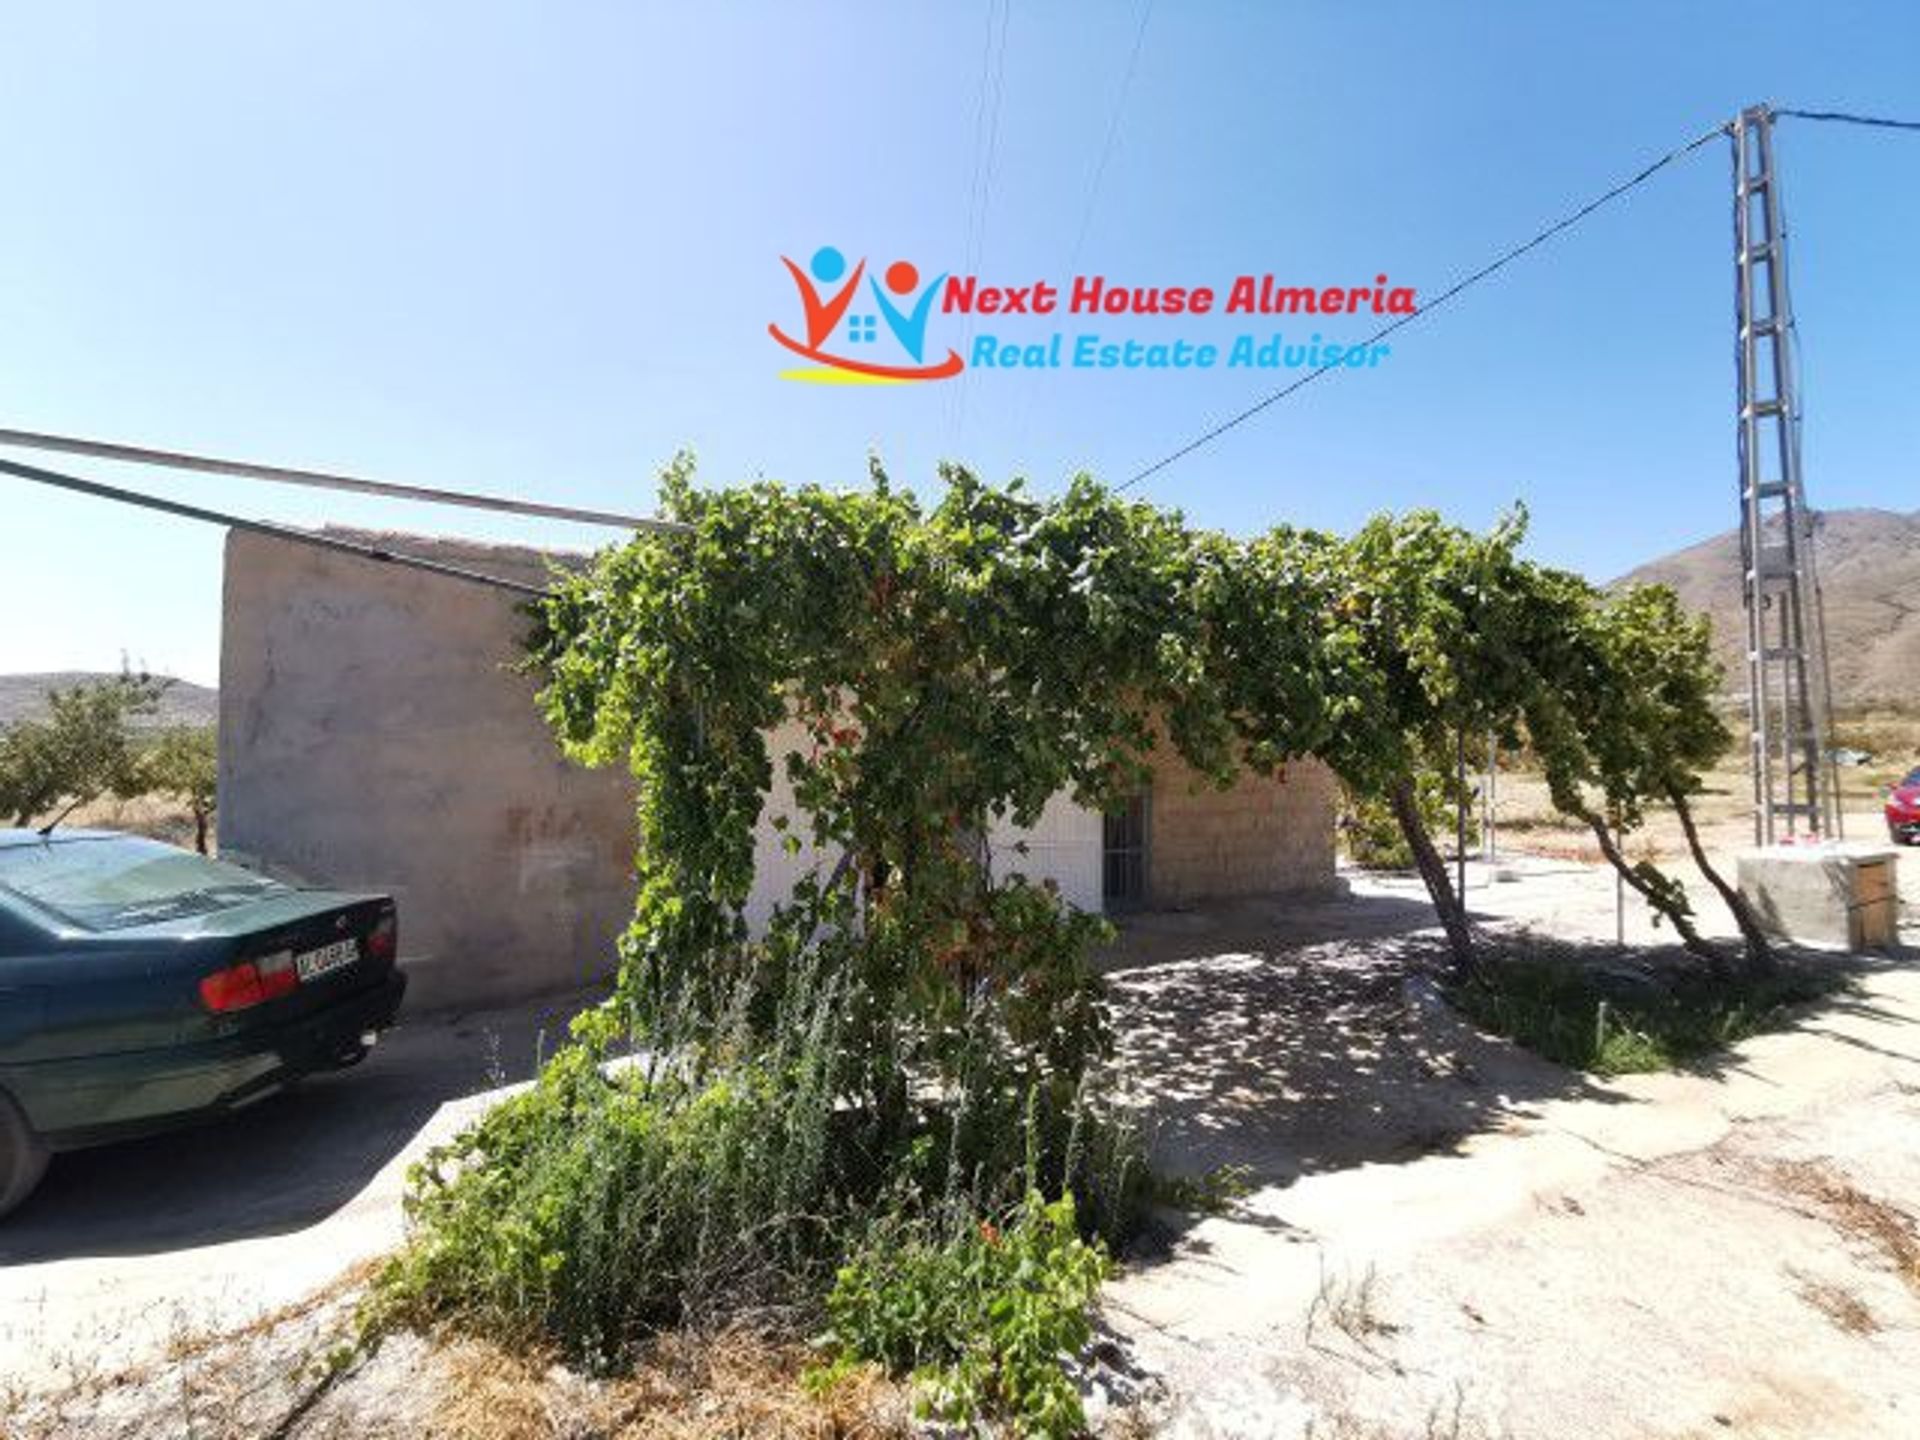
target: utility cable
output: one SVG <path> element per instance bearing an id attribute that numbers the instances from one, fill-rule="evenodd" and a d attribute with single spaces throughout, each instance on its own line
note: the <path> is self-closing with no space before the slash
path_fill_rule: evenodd
<path id="1" fill-rule="evenodd" d="M 1630 178 L 1612 187 L 1475 271 L 1458 280 L 1413 313 L 1396 318 L 1358 343 L 1368 347 L 1437 309 L 1644 182 L 1663 169 L 1727 133 L 1728 125 L 1721 124 L 1654 160 Z M 1207 445 L 1332 371 L 1344 367 L 1342 361 L 1317 367 L 1224 420 L 1139 471 L 1115 489 L 1125 491 Z"/>
<path id="2" fill-rule="evenodd" d="M 1143 0 L 1131 47 L 1110 112 L 1104 139 L 1091 175 L 1065 271 L 1068 276 L 1077 275 L 1106 172 L 1116 149 L 1130 93 L 1143 51 L 1154 0 Z M 1036 384 L 1024 387 L 1018 423 L 1014 432 L 1017 437 L 1016 453 L 1024 453 L 1030 436 L 1040 389 Z"/>
<path id="3" fill-rule="evenodd" d="M 1004 97 L 1006 52 L 1012 0 L 988 0 L 987 29 L 982 59 L 981 85 L 976 112 L 974 166 L 970 189 L 963 260 L 968 274 L 977 273 L 982 262 L 991 202 L 1002 102 Z M 963 370 L 948 396 L 950 448 L 956 448 L 963 428 L 970 376 Z M 975 319 L 970 310 L 963 320 L 961 354 L 970 354 Z M 996 45 L 995 15 L 1000 16 Z"/>
<path id="4" fill-rule="evenodd" d="M 1116 147 L 1130 92 L 1139 64 L 1153 7 L 1153 0 L 1143 0 L 1130 52 L 1120 79 L 1104 137 L 1084 201 L 1067 270 L 1070 275 L 1076 272 L 1087 239 L 1103 180 Z"/>
<path id="5" fill-rule="evenodd" d="M 1815 111 L 1785 108 L 1776 108 L 1771 112 L 1777 117 L 1792 117 L 1815 121 L 1844 123 L 1866 127 L 1915 132 L 1920 132 L 1920 121 L 1860 115 L 1846 112 L 1830 111 Z"/>
<path id="6" fill-rule="evenodd" d="M 0 473 L 69 491 L 313 547 L 504 590 L 532 598 L 545 598 L 550 592 L 543 587 L 337 537 L 235 515 L 126 489 L 0 458 Z"/>
<path id="7" fill-rule="evenodd" d="M 331 472 L 231 460 L 55 434 L 0 428 L 0 445 L 74 454 L 88 457 L 262 481 L 361 493 L 389 498 L 466 507 L 632 530 L 680 532 L 690 528 L 678 522 L 459 491 L 453 491 L 373 480 Z"/>

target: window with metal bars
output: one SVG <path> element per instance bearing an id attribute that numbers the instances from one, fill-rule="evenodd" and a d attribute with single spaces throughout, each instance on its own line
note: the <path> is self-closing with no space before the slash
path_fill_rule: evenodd
<path id="1" fill-rule="evenodd" d="M 1147 870 L 1147 797 L 1144 792 L 1129 799 L 1123 806 L 1106 814 L 1103 820 L 1103 867 L 1102 898 L 1107 909 L 1122 909 L 1143 903 L 1146 896 Z"/>

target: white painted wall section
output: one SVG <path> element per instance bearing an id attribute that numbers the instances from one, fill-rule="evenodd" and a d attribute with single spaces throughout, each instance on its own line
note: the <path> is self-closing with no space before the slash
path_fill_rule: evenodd
<path id="1" fill-rule="evenodd" d="M 1080 805 L 1065 791 L 1050 798 L 1033 827 L 1020 827 L 1007 820 L 996 820 L 989 828 L 989 844 L 993 874 L 996 880 L 1018 873 L 1037 883 L 1052 878 L 1065 900 L 1083 911 L 1098 913 L 1102 910 L 1102 866 L 1103 822 L 1100 813 Z"/>
<path id="2" fill-rule="evenodd" d="M 796 802 L 787 770 L 787 756 L 804 751 L 812 744 L 804 725 L 789 720 L 766 734 L 772 769 L 772 782 L 755 829 L 755 879 L 744 913 L 752 935 L 762 935 L 776 907 L 788 899 L 795 884 L 809 873 L 828 873 L 838 858 L 838 850 L 825 850 L 812 844 L 809 818 Z M 789 853 L 786 836 L 797 836 L 802 842 L 798 853 Z M 784 832 L 775 826 L 774 819 L 784 815 L 789 825 Z"/>
<path id="3" fill-rule="evenodd" d="M 1051 798 L 1032 827 L 1020 827 L 1002 819 L 989 826 L 989 847 L 996 880 L 1018 872 L 1037 884 L 1051 878 L 1066 901 L 1085 911 L 1101 911 L 1102 820 L 1098 812 L 1082 807 L 1064 792 Z M 804 750 L 811 742 L 803 726 L 789 721 L 767 735 L 774 776 L 755 831 L 755 876 L 745 913 L 752 934 L 762 935 L 776 907 L 790 896 L 793 886 L 809 872 L 824 876 L 838 860 L 838 850 L 818 848 L 810 842 L 807 818 L 796 804 L 786 770 L 786 756 Z M 788 853 L 786 835 L 799 836 L 803 842 L 797 853 Z M 773 823 L 776 816 L 786 816 L 789 828 L 783 832 Z"/>

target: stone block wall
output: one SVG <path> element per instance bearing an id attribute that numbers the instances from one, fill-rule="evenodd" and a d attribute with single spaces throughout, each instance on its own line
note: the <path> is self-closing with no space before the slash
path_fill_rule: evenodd
<path id="1" fill-rule="evenodd" d="M 1225 791 L 1204 780 L 1164 743 L 1156 748 L 1147 815 L 1147 902 L 1155 906 L 1185 905 L 1211 899 L 1331 889 L 1335 881 L 1335 836 L 1336 784 L 1330 771 L 1317 760 L 1294 762 L 1276 779 L 1245 772 Z"/>

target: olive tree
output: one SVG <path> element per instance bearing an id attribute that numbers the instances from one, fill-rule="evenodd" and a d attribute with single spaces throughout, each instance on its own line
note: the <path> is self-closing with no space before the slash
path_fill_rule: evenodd
<path id="1" fill-rule="evenodd" d="M 128 797 L 141 791 L 139 752 L 132 722 L 155 712 L 167 682 L 143 674 L 125 673 L 115 678 L 49 690 L 45 716 L 16 721 L 0 733 L 0 809 L 12 815 L 14 825 L 23 827 L 50 813 L 56 822 L 79 807 L 110 793 Z"/>
<path id="2" fill-rule="evenodd" d="M 1529 730 L 1557 809 L 1588 826 L 1606 859 L 1630 886 L 1674 926 L 1684 945 L 1724 974 L 1729 963 L 1721 948 L 1699 933 L 1684 885 L 1648 860 L 1628 862 L 1618 837 L 1643 825 L 1649 806 L 1668 805 L 1676 815 L 1696 866 L 1730 909 L 1742 936 L 1748 965 L 1764 969 L 1772 960 L 1770 945 L 1749 904 L 1713 865 L 1701 841 L 1690 801 L 1703 789 L 1703 772 L 1724 754 L 1732 740 L 1714 705 L 1724 677 L 1713 653 L 1706 619 L 1686 614 L 1672 591 L 1664 586 L 1638 586 L 1604 596 L 1579 577 L 1540 570 L 1538 581 L 1543 606 L 1554 606 L 1566 619 L 1549 660 L 1554 682 L 1540 689 L 1529 708 Z"/>
<path id="3" fill-rule="evenodd" d="M 171 726 L 157 734 L 138 756 L 137 782 L 141 792 L 170 795 L 186 807 L 194 823 L 196 849 L 203 854 L 208 852 L 209 824 L 217 804 L 217 748 L 215 728 L 209 726 Z"/>

